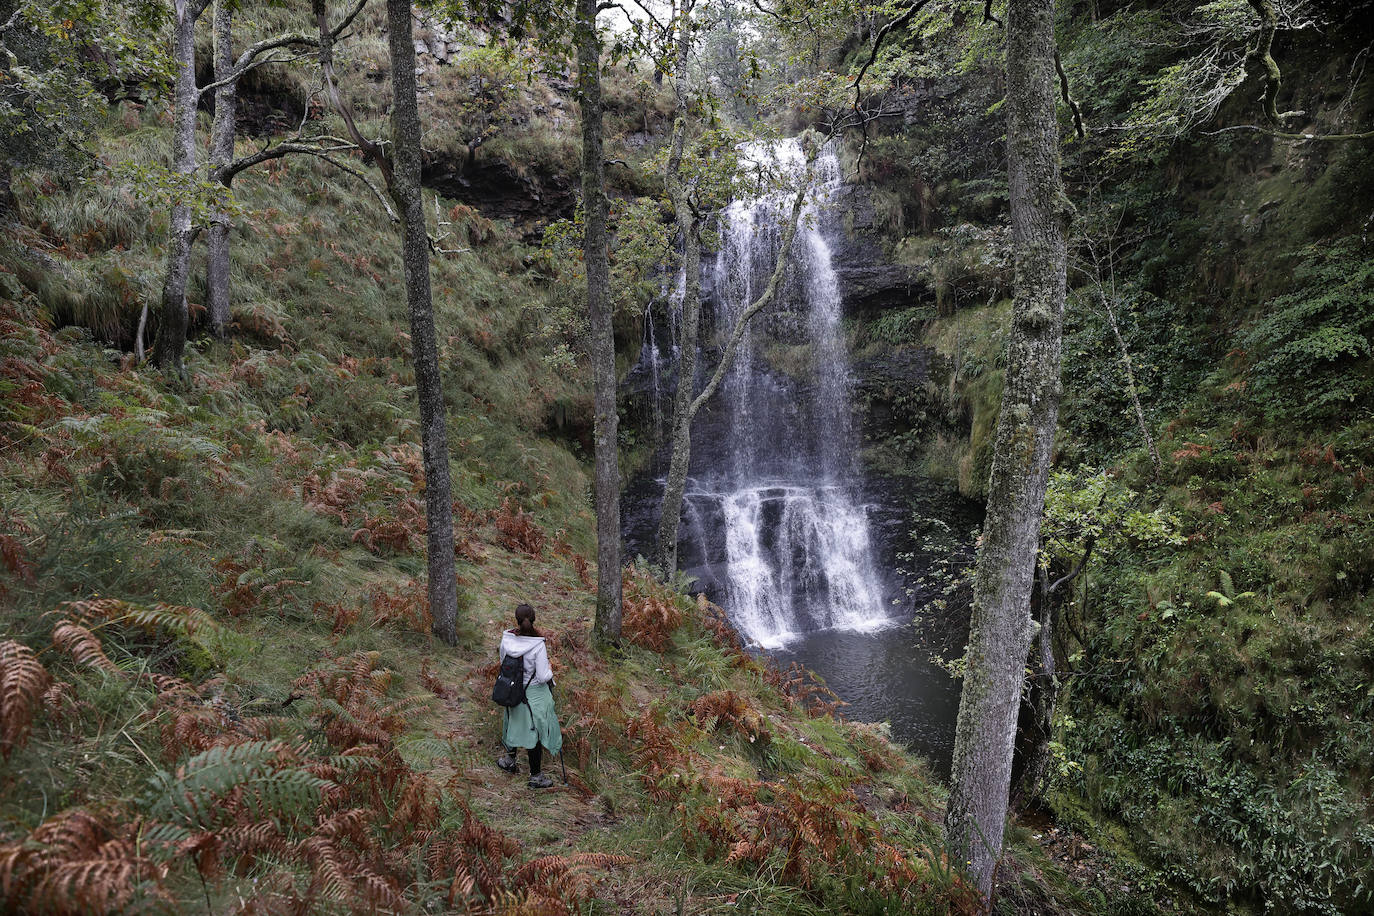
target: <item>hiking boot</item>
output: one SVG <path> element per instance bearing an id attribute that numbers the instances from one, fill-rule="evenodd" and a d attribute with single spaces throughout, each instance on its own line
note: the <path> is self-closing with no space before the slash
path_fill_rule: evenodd
<path id="1" fill-rule="evenodd" d="M 518 773 L 519 769 L 518 764 L 515 758 L 512 754 L 503 754 L 497 761 L 497 765 L 502 769 L 511 773 Z"/>
<path id="2" fill-rule="evenodd" d="M 531 775 L 528 781 L 528 786 L 533 789 L 549 788 L 555 783 L 547 774 L 541 773 Z"/>

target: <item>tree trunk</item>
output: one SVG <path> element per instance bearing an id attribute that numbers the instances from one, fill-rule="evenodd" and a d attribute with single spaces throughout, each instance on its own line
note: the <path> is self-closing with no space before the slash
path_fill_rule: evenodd
<path id="1" fill-rule="evenodd" d="M 1139 396 L 1134 375 L 1133 365 L 1127 345 L 1121 332 L 1111 300 L 1099 283 L 1097 293 L 1110 327 L 1118 346 L 1129 397 L 1132 403 L 1137 422 L 1151 459 L 1155 479 L 1157 480 L 1162 470 L 1161 459 L 1153 436 L 1150 430 Z"/>
<path id="2" fill-rule="evenodd" d="M 7 155 L 0 155 L 0 226 L 16 225 L 20 220 L 17 201 L 13 191 L 13 180 L 12 165 Z M 0 53 L 0 83 L 8 83 L 11 77 L 10 55 Z M 16 0 L 0 0 L 0 18 L 7 22 L 16 9 Z"/>
<path id="3" fill-rule="evenodd" d="M 691 449 L 690 427 L 693 417 L 691 405 L 695 391 L 696 360 L 700 320 L 700 227 L 681 176 L 681 165 L 688 131 L 687 120 L 686 74 L 690 51 L 690 12 L 688 8 L 679 17 L 674 58 L 674 92 L 678 111 L 664 174 L 683 246 L 684 291 L 682 300 L 678 366 L 670 438 L 670 462 L 661 504 L 655 547 L 657 563 L 667 576 L 676 571 L 678 535 Z"/>
<path id="4" fill-rule="evenodd" d="M 177 198 L 172 207 L 164 282 L 161 297 L 161 322 L 153 354 L 153 363 L 162 368 L 173 368 L 179 373 L 184 372 L 183 357 L 189 324 L 186 297 L 194 232 L 191 207 L 183 199 L 190 189 L 185 187 L 176 189 Z M 174 61 L 175 69 L 172 168 L 189 185 L 196 169 L 195 123 L 198 96 L 195 75 L 194 29 L 197 18 L 204 9 L 199 0 L 175 0 L 174 23 Z"/>
<path id="5" fill-rule="evenodd" d="M 1054 598 L 1048 587 L 1048 578 L 1043 568 L 1040 572 L 1041 587 L 1038 591 L 1039 625 L 1029 666 L 1031 672 L 1019 712 L 1014 759 L 1019 758 L 1022 767 L 1018 779 L 1014 772 L 1009 806 L 1014 810 L 1024 810 L 1043 799 L 1051 757 L 1050 745 L 1053 735 L 1053 724 L 1060 686 L 1053 646 L 1053 635 L 1055 627 Z"/>
<path id="6" fill-rule="evenodd" d="M 0 160 L 0 225 L 11 225 L 19 223 L 19 217 L 17 200 L 13 192 L 12 181 L 12 168 L 8 160 Z"/>
<path id="7" fill-rule="evenodd" d="M 427 517 L 428 593 L 434 634 L 450 645 L 457 643 L 457 601 L 450 470 L 446 420 L 430 286 L 429 249 L 421 186 L 421 128 L 418 109 L 410 0 L 386 0 L 393 89 L 393 153 L 389 189 L 402 221 L 403 264 L 420 414 Z"/>
<path id="8" fill-rule="evenodd" d="M 700 319 L 700 226 L 681 175 L 681 166 L 688 132 L 686 79 L 691 43 L 690 5 L 677 16 L 674 56 L 674 91 L 677 113 L 664 172 L 664 182 L 672 202 L 683 247 L 682 269 L 684 279 L 676 385 L 670 435 L 670 462 L 660 509 L 655 549 L 656 561 L 666 576 L 676 572 L 678 533 L 691 451 L 690 427 L 693 417 L 691 405 L 695 391 L 696 361 Z"/>
<path id="9" fill-rule="evenodd" d="M 211 173 L 227 190 L 233 178 L 225 170 L 234 158 L 236 126 L 237 80 L 229 78 L 235 66 L 232 50 L 233 0 L 214 0 L 213 25 L 214 82 L 222 82 L 215 91 L 214 119 L 212 124 L 210 158 Z M 225 337 L 231 317 L 230 280 L 231 250 L 231 225 L 227 213 L 217 210 L 211 217 L 208 239 L 207 290 L 207 309 L 212 332 L 219 338 Z"/>
<path id="10" fill-rule="evenodd" d="M 594 372 L 594 412 L 595 509 L 597 534 L 598 589 L 594 630 L 599 641 L 613 643 L 620 639 L 622 616 L 617 393 L 607 237 L 608 203 L 604 190 L 603 113 L 600 67 L 600 43 L 596 24 L 597 0 L 577 0 L 577 57 L 583 145 L 582 189 L 585 218 L 584 257 L 587 277 L 588 349 Z"/>
<path id="11" fill-rule="evenodd" d="M 686 200 L 686 195 L 679 182 L 673 182 L 671 188 L 679 229 L 683 239 L 684 294 L 682 302 L 677 380 L 671 426 L 670 460 L 660 512 L 656 541 L 656 560 L 666 575 L 677 570 L 678 533 L 691 452 L 690 430 L 693 414 L 690 408 L 695 392 L 696 361 L 701 309 L 699 225 Z"/>
<path id="12" fill-rule="evenodd" d="M 688 299 L 684 298 L 683 338 L 680 349 L 679 377 L 674 408 L 672 454 L 660 512 L 660 520 L 656 544 L 660 563 L 667 573 L 676 570 L 676 546 L 691 450 L 690 428 L 692 422 L 702 406 L 712 398 L 732 365 L 740 343 L 752 318 L 772 301 L 786 272 L 787 261 L 798 226 L 807 188 L 805 183 L 795 196 L 774 270 L 764 291 L 740 315 L 732 329 L 720 360 L 702 391 L 692 397 L 693 385 L 688 379 L 684 390 L 684 366 L 689 365 L 695 373 L 695 347 L 700 306 L 700 291 L 688 282 L 686 295 L 695 297 L 692 315 L 688 315 L 686 309 Z M 689 362 L 688 334 L 689 316 L 692 323 L 692 351 Z"/>
<path id="13" fill-rule="evenodd" d="M 951 792 L 945 821 L 947 850 L 952 863 L 964 870 L 990 902 L 1006 821 L 1014 737 L 1025 663 L 1033 630 L 1030 608 L 1040 525 L 1057 416 L 1066 264 L 1065 226 L 1067 209 L 1059 168 L 1052 0 L 1010 0 L 1007 18 L 1007 142 L 1015 275 L 1015 293 L 1005 386 L 995 434 L 986 516 L 977 566 L 967 665 L 956 732 Z"/>

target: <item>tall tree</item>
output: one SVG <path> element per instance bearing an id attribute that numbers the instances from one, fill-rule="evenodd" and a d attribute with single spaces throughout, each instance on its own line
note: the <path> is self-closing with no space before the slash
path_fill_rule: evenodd
<path id="1" fill-rule="evenodd" d="M 448 440 L 429 272 L 429 239 L 426 227 L 421 184 L 421 127 L 418 108 L 415 52 L 410 0 L 386 0 L 393 90 L 392 129 L 393 154 L 388 174 L 389 191 L 401 219 L 404 276 L 421 421 L 421 435 L 425 475 L 428 561 L 428 593 L 434 633 L 450 645 L 457 642 L 456 620 L 457 616 L 455 556 Z"/>
<path id="2" fill-rule="evenodd" d="M 181 186 L 175 188 L 169 226 L 165 272 L 160 304 L 161 325 L 153 352 L 153 362 L 157 366 L 183 372 L 183 357 L 189 320 L 186 297 L 192 247 L 195 235 L 189 196 L 197 165 L 195 126 L 199 94 L 196 83 L 195 44 L 195 25 L 211 0 L 175 0 L 173 19 L 173 54 L 175 71 L 173 97 L 172 169 Z"/>
<path id="3" fill-rule="evenodd" d="M 295 154 L 313 155 L 364 182 L 385 207 L 393 222 L 398 220 L 387 201 L 364 175 L 331 154 L 359 149 L 358 145 L 329 136 L 304 136 L 301 131 L 270 144 L 246 156 L 235 159 L 237 88 L 244 75 L 259 67 L 292 59 L 278 56 L 274 51 L 315 47 L 322 70 L 332 58 L 332 45 L 363 9 L 368 0 L 358 0 L 333 28 L 315 11 L 318 34 L 287 33 L 258 41 L 246 47 L 236 58 L 233 52 L 233 16 L 238 0 L 214 0 L 213 25 L 214 81 L 198 91 L 202 94 L 213 91 L 215 100 L 210 142 L 209 180 L 225 189 L 225 197 L 238 174 L 262 162 Z M 230 274 L 232 221 L 226 209 L 219 207 L 211 211 L 207 245 L 207 312 L 213 334 L 223 338 L 232 319 Z"/>
<path id="4" fill-rule="evenodd" d="M 233 52 L 233 11 L 236 0 L 214 0 L 212 19 L 212 47 L 215 83 L 219 83 L 214 96 L 214 118 L 211 131 L 210 163 L 212 171 L 220 171 L 232 161 L 235 152 L 238 76 L 233 73 L 235 62 Z M 219 338 L 225 335 L 231 316 L 230 293 L 230 241 L 231 223 L 227 212 L 218 208 L 211 216 L 208 241 L 207 279 L 207 311 L 213 333 Z"/>
<path id="5" fill-rule="evenodd" d="M 985 522 L 976 570 L 970 641 L 956 732 L 951 792 L 945 821 L 947 849 L 952 862 L 965 869 L 978 889 L 990 900 L 995 870 L 1002 851 L 1018 708 L 1029 646 L 1034 633 L 1030 604 L 1060 391 L 1060 360 L 1067 259 L 1065 233 L 1068 209 L 1059 169 L 1053 0 L 1009 0 L 1006 25 L 1008 170 L 1015 267 L 1015 289 L 1005 386 L 995 434 Z"/>
<path id="6" fill-rule="evenodd" d="M 664 182 L 673 206 L 682 248 L 683 293 L 681 305 L 681 336 L 670 438 L 670 466 L 661 503 L 655 550 L 657 563 L 666 574 L 676 570 L 678 530 L 690 452 L 691 403 L 695 394 L 696 362 L 701 303 L 700 276 L 701 221 L 688 195 L 688 185 L 682 174 L 682 162 L 688 129 L 687 68 L 690 56 L 691 17 L 694 0 L 688 0 L 669 26 L 675 36 L 672 53 L 673 85 L 677 114 L 664 171 Z"/>
<path id="7" fill-rule="evenodd" d="M 577 0 L 576 46 L 583 146 L 582 189 L 585 229 L 583 250 L 587 281 L 588 349 L 594 373 L 594 447 L 598 580 L 595 632 L 601 642 L 617 642 L 621 635 L 622 605 L 617 393 L 608 243 L 608 201 L 605 191 L 603 108 L 600 66 L 601 45 L 597 25 L 598 0 Z"/>
<path id="8" fill-rule="evenodd" d="M 727 175 L 702 162 L 690 175 L 684 166 L 693 107 L 688 84 L 690 62 L 696 30 L 693 17 L 697 0 L 680 0 L 672 9 L 673 16 L 664 24 L 654 20 L 642 26 L 643 43 L 655 56 L 658 72 L 672 72 L 677 113 L 663 172 L 664 182 L 674 213 L 682 248 L 683 292 L 680 309 L 677 379 L 670 429 L 670 455 L 655 541 L 655 560 L 665 573 L 676 571 L 678 536 L 692 448 L 691 427 L 697 412 L 713 397 L 729 370 L 752 318 L 773 302 L 787 267 L 789 254 L 801 215 L 808 182 L 804 177 L 793 200 L 774 271 L 760 296 L 747 306 L 729 330 L 722 355 L 702 391 L 695 390 L 701 313 L 700 252 L 704 214 L 728 201 L 736 176 L 733 156 L 727 162 Z"/>

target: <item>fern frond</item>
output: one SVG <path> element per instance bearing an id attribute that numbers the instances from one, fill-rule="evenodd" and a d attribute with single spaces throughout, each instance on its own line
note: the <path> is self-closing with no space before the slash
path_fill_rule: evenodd
<path id="1" fill-rule="evenodd" d="M 172 902 L 162 884 L 167 870 L 148 856 L 139 836 L 139 822 L 125 825 L 116 832 L 99 816 L 84 809 L 71 809 L 46 820 L 24 841 L 0 847 L 0 894 L 6 912 L 34 912 L 59 916 L 126 911 L 134 903 L 153 903 L 165 907 Z"/>
<path id="2" fill-rule="evenodd" d="M 223 844 L 225 850 L 240 859 L 250 859 L 265 853 L 287 856 L 289 848 L 278 824 L 268 820 L 243 825 L 232 824 L 217 830 L 213 833 Z"/>
<path id="3" fill-rule="evenodd" d="M 61 858 L 76 858 L 93 855 L 109 836 L 109 831 L 102 819 L 93 813 L 84 809 L 69 809 L 50 818 L 33 831 L 32 840 L 37 844 L 46 848 L 49 854 Z"/>
<path id="4" fill-rule="evenodd" d="M 634 860 L 627 856 L 602 853 L 579 853 L 570 855 L 551 855 L 537 858 L 525 863 L 516 871 L 515 880 L 518 884 L 529 884 L 540 881 L 544 881 L 577 868 L 594 868 L 603 869 L 632 864 Z"/>
<path id="5" fill-rule="evenodd" d="M 36 581 L 34 565 L 29 555 L 27 546 L 12 534 L 4 533 L 0 535 L 0 564 L 13 575 L 25 583 L 32 584 Z M 32 533 L 32 529 L 16 519 L 5 518 L 8 527 L 17 532 Z M 0 596 L 4 595 L 8 588 L 0 582 Z"/>
<path id="6" fill-rule="evenodd" d="M 135 859 L 121 857 L 112 859 L 79 860 L 60 864 L 50 870 L 35 889 L 31 903 L 37 911 L 57 914 L 106 913 L 118 911 L 133 897 L 136 883 L 151 877 L 148 864 Z"/>
<path id="7" fill-rule="evenodd" d="M 178 825 L 154 821 L 138 831 L 138 840 L 141 847 L 154 852 L 167 851 L 169 855 L 179 853 L 185 844 L 197 836 L 191 830 Z"/>
<path id="8" fill-rule="evenodd" d="M 456 756 L 454 739 L 429 736 L 398 742 L 398 747 L 408 755 L 421 755 L 430 759 L 451 758 Z"/>
<path id="9" fill-rule="evenodd" d="M 388 719 L 398 719 L 405 723 L 417 713 L 427 711 L 433 708 L 433 697 L 421 695 L 412 695 L 400 699 L 380 709 L 377 713 L 382 717 Z"/>
<path id="10" fill-rule="evenodd" d="M 52 638 L 55 646 L 70 656 L 78 663 L 112 674 L 120 674 L 121 670 L 106 656 L 100 640 L 87 627 L 68 621 L 63 621 L 54 628 Z"/>
<path id="11" fill-rule="evenodd" d="M 38 661 L 30 648 L 12 639 L 0 643 L 0 753 L 7 761 L 13 751 L 23 747 L 27 742 L 33 721 L 47 692 L 51 679 L 45 667 Z"/>
<path id="12" fill-rule="evenodd" d="M 39 855 L 38 851 L 22 841 L 0 846 L 0 899 L 6 912 L 19 912 L 21 902 L 27 897 L 29 886 L 40 876 L 36 866 Z"/>
<path id="13" fill-rule="evenodd" d="M 1228 597 L 1233 597 L 1235 593 L 1233 579 L 1227 570 L 1221 570 L 1219 576 L 1221 588 L 1221 592 Z"/>
<path id="14" fill-rule="evenodd" d="M 221 811 L 220 804 L 230 793 L 237 791 L 239 800 L 254 817 L 281 816 L 309 811 L 319 804 L 321 792 L 332 783 L 282 760 L 288 756 L 284 745 L 276 741 L 254 741 L 236 745 L 213 747 L 191 758 L 173 774 L 161 769 L 151 779 L 151 809 L 155 816 L 172 819 L 188 826 L 208 826 L 216 821 Z"/>
<path id="15" fill-rule="evenodd" d="M 75 622 L 86 626 L 106 622 L 122 623 L 151 631 L 164 630 L 177 636 L 192 637 L 205 633 L 216 632 L 223 628 L 207 613 L 199 608 L 160 603 L 144 605 L 113 598 L 99 598 L 64 603 L 58 610 Z"/>

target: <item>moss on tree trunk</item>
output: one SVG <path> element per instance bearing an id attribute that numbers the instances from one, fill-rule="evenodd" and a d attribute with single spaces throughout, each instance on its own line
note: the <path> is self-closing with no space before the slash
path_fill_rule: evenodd
<path id="1" fill-rule="evenodd" d="M 1030 614 L 1030 600 L 1059 399 L 1060 356 L 1066 276 L 1065 226 L 1067 205 L 1060 175 L 1055 101 L 1056 79 L 1052 0 L 1010 0 L 1007 19 L 1007 129 L 1009 184 L 1015 260 L 1015 294 L 1004 391 L 995 434 L 986 516 L 977 566 L 967 666 L 956 733 L 951 792 L 946 818 L 946 842 L 951 861 L 968 872 L 976 887 L 990 898 L 1005 827 L 1017 715 L 1027 653 L 1034 630 Z"/>

